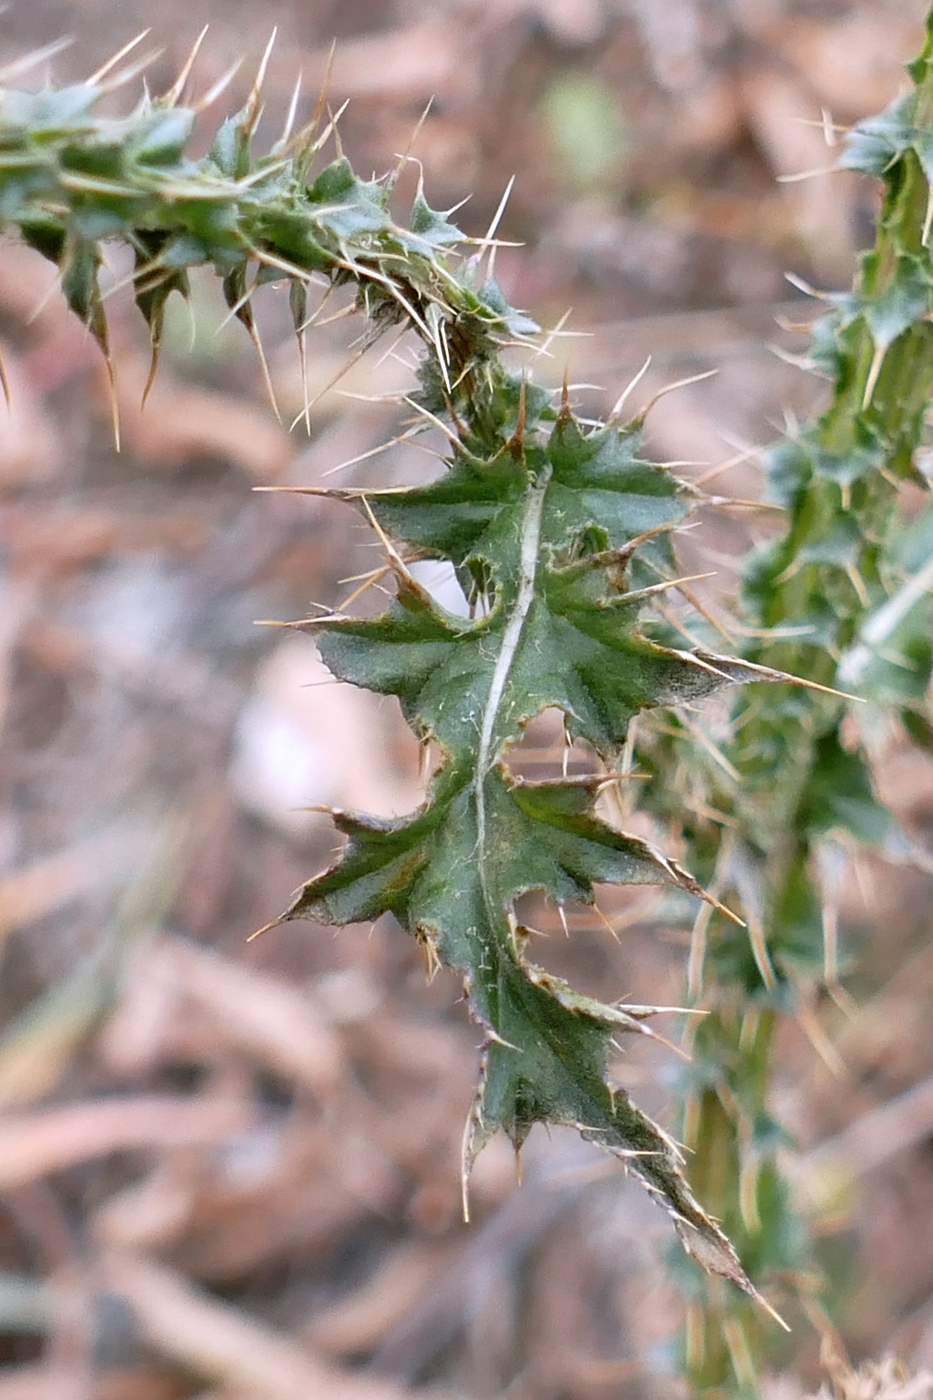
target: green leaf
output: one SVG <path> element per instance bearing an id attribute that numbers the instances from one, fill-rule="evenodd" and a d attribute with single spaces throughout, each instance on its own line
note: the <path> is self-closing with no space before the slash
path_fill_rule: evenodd
<path id="1" fill-rule="evenodd" d="M 424 197 L 420 188 L 414 200 L 409 220 L 409 232 L 417 236 L 417 241 L 435 248 L 459 244 L 463 239 L 463 234 L 456 226 L 450 223 L 446 215 L 431 209 Z"/>
<path id="2" fill-rule="evenodd" d="M 897 99 L 881 114 L 859 122 L 845 137 L 845 146 L 838 163 L 841 168 L 856 170 L 869 175 L 883 177 L 893 161 L 911 145 L 914 137 L 913 115 L 915 102 L 915 93 L 909 93 Z"/>
<path id="3" fill-rule="evenodd" d="M 597 883 L 660 884 L 706 898 L 694 878 L 640 837 L 617 831 L 597 815 L 594 803 L 607 778 L 541 783 L 520 782 L 508 770 L 508 752 L 529 720 L 549 706 L 562 710 L 570 734 L 586 740 L 611 767 L 640 708 L 693 701 L 730 683 L 776 676 L 731 658 L 658 646 L 639 631 L 639 615 L 665 583 L 631 589 L 628 570 L 641 553 L 661 559 L 656 536 L 670 530 L 686 513 L 677 483 L 667 472 L 638 458 L 638 434 L 613 427 L 586 434 L 565 407 L 552 428 L 542 413 L 530 424 L 524 399 L 517 432 L 486 460 L 458 450 L 445 476 L 428 486 L 394 492 L 328 492 L 361 505 L 381 529 L 396 578 L 397 597 L 382 615 L 369 620 L 332 616 L 302 624 L 316 635 L 323 659 L 337 677 L 398 697 L 418 736 L 438 742 L 444 757 L 424 806 L 409 817 L 383 822 L 357 814 L 333 814 L 349 843 L 336 865 L 306 885 L 284 917 L 345 923 L 392 913 L 423 947 L 429 967 L 443 962 L 463 976 L 470 1011 L 486 1033 L 483 1072 L 467 1135 L 465 1171 L 491 1133 L 503 1128 L 518 1149 L 535 1122 L 570 1124 L 624 1161 L 667 1206 L 688 1246 L 706 1265 L 750 1288 L 726 1239 L 686 1189 L 675 1150 L 662 1132 L 606 1078 L 612 1034 L 643 1027 L 625 1008 L 585 999 L 526 957 L 531 931 L 518 924 L 516 901 L 532 889 L 557 902 L 593 902 Z M 449 558 L 489 612 L 467 619 L 446 613 L 408 573 L 402 552 Z"/>
<path id="4" fill-rule="evenodd" d="M 933 282 L 928 257 L 922 259 L 903 252 L 898 258 L 895 270 L 885 291 L 876 299 L 862 303 L 862 312 L 871 328 L 873 339 L 877 348 L 886 349 L 906 330 L 933 309 Z"/>
<path id="5" fill-rule="evenodd" d="M 728 1241 L 686 1188 L 674 1145 L 607 1077 L 611 1035 L 642 1030 L 654 1009 L 599 1003 L 577 993 L 532 961 L 516 903 L 527 891 L 588 903 L 600 882 L 658 883 L 684 899 L 703 897 L 692 875 L 637 836 L 614 830 L 595 807 L 600 785 L 614 782 L 633 716 L 646 707 L 689 704 L 733 682 L 784 678 L 776 668 L 652 641 L 650 608 L 672 581 L 672 534 L 686 514 L 687 489 L 666 471 L 643 460 L 638 432 L 613 426 L 589 432 L 548 391 L 506 371 L 501 353 L 538 329 L 490 280 L 479 288 L 474 260 L 458 261 L 456 228 L 417 195 L 409 229 L 400 228 L 388 209 L 393 180 L 362 182 L 342 155 L 310 179 L 311 147 L 256 158 L 251 149 L 260 93 L 219 130 L 208 156 L 196 161 L 184 152 L 194 113 L 145 102 L 122 119 L 97 117 L 98 90 L 83 85 L 58 92 L 0 94 L 0 215 L 57 264 L 69 303 L 108 349 L 98 278 L 103 235 L 120 239 L 136 256 L 135 294 L 157 354 L 164 303 L 196 263 L 212 264 L 231 308 L 255 338 L 248 293 L 265 280 L 287 279 L 294 326 L 304 331 L 310 271 L 322 272 L 332 285 L 353 284 L 371 336 L 390 324 L 407 325 L 422 337 L 426 352 L 412 406 L 456 443 L 443 478 L 410 492 L 332 493 L 356 501 L 381 533 L 397 595 L 382 617 L 361 620 L 333 614 L 309 624 L 334 674 L 399 698 L 416 733 L 437 743 L 441 756 L 427 800 L 418 811 L 394 822 L 338 813 L 348 844 L 340 862 L 306 886 L 286 916 L 345 922 L 392 913 L 420 941 L 430 966 L 440 959 L 459 972 L 485 1042 L 483 1077 L 470 1120 L 465 1165 L 491 1133 L 502 1127 L 518 1147 L 535 1121 L 569 1124 L 623 1160 L 667 1206 L 687 1246 L 705 1264 L 753 1292 Z M 786 493 L 807 517 L 796 539 L 810 549 L 835 547 L 835 496 L 867 491 L 864 462 L 854 473 L 848 441 L 818 444 L 830 465 L 822 471 L 812 442 L 787 474 Z M 603 766 L 598 780 L 531 784 L 515 779 L 508 759 L 527 722 L 549 706 L 562 710 L 571 737 L 587 742 Z M 864 296 L 884 337 L 927 302 L 922 259 L 914 247 L 895 295 L 880 283 Z M 428 556 L 450 560 L 473 610 L 467 619 L 447 613 L 416 583 L 405 562 Z M 839 360 L 859 393 L 869 312 L 858 300 L 838 306 Z M 777 548 L 758 578 L 782 608 L 801 586 Z M 807 567 L 802 612 L 814 616 L 820 605 L 810 582 L 824 567 L 817 552 Z M 840 604 L 829 588 L 821 623 L 829 635 Z M 768 731 L 762 748 L 795 755 L 795 745 Z M 887 363 L 876 383 L 879 402 L 889 393 Z M 880 423 L 867 441 L 888 442 Z"/>
<path id="6" fill-rule="evenodd" d="M 126 144 L 126 154 L 139 162 L 150 165 L 172 164 L 181 160 L 194 125 L 195 114 L 189 109 L 175 107 L 168 109 L 154 108 L 148 115 L 147 120 L 132 132 Z"/>

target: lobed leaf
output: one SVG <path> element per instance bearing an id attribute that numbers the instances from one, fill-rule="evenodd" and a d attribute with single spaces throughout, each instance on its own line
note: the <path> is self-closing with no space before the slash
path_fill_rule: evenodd
<path id="1" fill-rule="evenodd" d="M 388 325 L 411 326 L 426 346 L 413 408 L 454 443 L 446 474 L 430 485 L 402 492 L 330 492 L 360 504 L 383 539 L 398 588 L 390 607 L 374 620 L 333 615 L 308 622 L 332 671 L 344 680 L 398 696 L 414 730 L 443 754 L 424 806 L 398 821 L 335 812 L 348 844 L 339 862 L 305 886 L 283 918 L 311 917 L 337 924 L 391 913 L 420 941 L 429 969 L 443 961 L 462 975 L 470 1010 L 484 1030 L 483 1067 L 465 1144 L 464 1173 L 490 1134 L 503 1128 L 518 1149 L 536 1121 L 568 1124 L 624 1162 L 668 1209 L 684 1242 L 699 1261 L 757 1297 L 726 1237 L 688 1189 L 675 1145 L 606 1075 L 613 1034 L 640 1031 L 655 1008 L 627 1008 L 586 998 L 532 962 L 516 902 L 529 891 L 592 904 L 597 883 L 658 883 L 710 901 L 691 875 L 640 837 L 615 830 L 595 811 L 600 786 L 620 780 L 614 769 L 634 715 L 646 707 L 684 705 L 735 682 L 788 679 L 774 667 L 658 644 L 638 621 L 657 593 L 673 586 L 670 534 L 685 517 L 693 496 L 671 473 L 643 459 L 637 425 L 584 430 L 565 401 L 555 411 L 550 392 L 504 370 L 499 354 L 538 329 L 471 260 L 459 261 L 459 230 L 417 192 L 407 230 L 389 209 L 395 177 L 363 182 L 342 155 L 313 171 L 324 137 L 311 128 L 260 157 L 252 149 L 259 109 L 258 81 L 244 109 L 222 124 L 207 155 L 196 161 L 185 153 L 195 113 L 175 105 L 176 91 L 117 119 L 95 115 L 102 89 L 92 83 L 34 94 L 0 92 L 0 223 L 14 227 L 59 269 L 67 299 L 107 352 L 107 332 L 98 280 L 102 238 L 121 238 L 135 254 L 134 297 L 150 331 L 155 372 L 166 300 L 174 290 L 187 295 L 189 268 L 212 263 L 231 310 L 256 340 L 250 297 L 262 281 L 285 279 L 300 344 L 313 278 L 354 285 L 373 337 Z M 590 745 L 606 772 L 591 781 L 524 783 L 509 770 L 509 753 L 528 721 L 550 706 L 562 711 L 569 735 Z M 928 295 L 923 266 L 910 261 L 895 294 L 836 312 L 890 344 Z M 405 559 L 449 559 L 472 608 L 467 620 L 444 611 L 410 575 Z M 848 544 L 830 533 L 806 548 L 836 555 L 845 570 Z M 797 464 L 797 491 L 810 463 Z"/>
<path id="2" fill-rule="evenodd" d="M 342 812 L 333 815 L 349 843 L 337 864 L 304 886 L 283 919 L 309 917 L 338 924 L 392 914 L 420 942 L 429 969 L 443 962 L 463 975 L 469 1009 L 485 1032 L 484 1067 L 465 1142 L 464 1173 L 489 1135 L 502 1128 L 519 1148 L 535 1122 L 569 1124 L 623 1161 L 670 1210 L 684 1241 L 700 1261 L 753 1292 L 729 1243 L 688 1190 L 672 1142 L 606 1076 L 612 1037 L 621 1029 L 644 1029 L 621 1007 L 593 1002 L 539 968 L 526 955 L 532 932 L 517 921 L 516 901 L 533 889 L 556 901 L 593 902 L 596 883 L 665 884 L 708 899 L 692 876 L 640 837 L 616 831 L 595 813 L 596 798 L 608 779 L 531 783 L 512 776 L 507 755 L 528 721 L 550 706 L 563 711 L 569 735 L 586 741 L 611 769 L 635 714 L 644 707 L 690 702 L 737 681 L 780 678 L 778 674 L 717 654 L 660 647 L 641 632 L 638 618 L 661 584 L 629 588 L 629 568 L 652 551 L 688 510 L 683 492 L 668 472 L 640 459 L 638 430 L 609 427 L 585 433 L 565 405 L 552 425 L 543 409 L 486 460 L 459 448 L 442 478 L 427 486 L 389 492 L 328 491 L 361 506 L 382 531 L 398 582 L 396 600 L 376 619 L 326 617 L 301 624 L 316 636 L 324 661 L 339 678 L 398 697 L 419 737 L 439 743 L 444 757 L 422 809 L 408 817 L 385 822 Z M 403 552 L 450 559 L 474 601 L 488 599 L 489 611 L 469 619 L 449 614 L 410 576 Z"/>

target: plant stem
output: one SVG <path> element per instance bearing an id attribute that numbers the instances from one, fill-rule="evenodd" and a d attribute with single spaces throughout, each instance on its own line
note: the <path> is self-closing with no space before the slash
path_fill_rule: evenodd
<path id="1" fill-rule="evenodd" d="M 702 1004 L 711 1011 L 696 1033 L 692 1097 L 686 1131 L 695 1186 L 736 1244 L 744 1265 L 756 1278 L 781 1277 L 785 1289 L 806 1293 L 814 1287 L 812 1248 L 780 1182 L 777 1154 L 784 1135 L 769 1113 L 770 1066 L 781 1013 L 806 1018 L 817 989 L 835 976 L 823 946 L 833 892 L 821 889 L 818 857 L 826 844 L 840 839 L 906 845 L 891 818 L 875 800 L 865 754 L 845 741 L 842 727 L 851 707 L 842 699 L 787 689 L 769 692 L 766 708 L 757 696 L 738 695 L 727 758 L 742 775 L 741 785 L 727 786 L 716 777 L 708 805 L 731 816 L 734 841 L 724 889 L 732 889 L 746 911 L 755 948 L 744 948 L 715 913 L 708 929 Z M 885 192 L 874 248 L 863 256 L 851 295 L 833 297 L 834 309 L 814 327 L 812 359 L 833 383 L 829 405 L 799 437 L 773 447 L 765 462 L 771 495 L 789 511 L 786 532 L 749 561 L 742 589 L 746 616 L 755 628 L 809 627 L 807 637 L 766 639 L 749 648 L 750 659 L 831 685 L 846 681 L 846 656 L 904 577 L 897 550 L 904 527 L 898 485 L 906 479 L 925 484 L 916 464 L 933 383 L 933 272 L 928 245 L 931 199 L 929 150 L 933 131 L 933 10 L 924 51 L 911 69 L 915 90 L 850 134 L 841 165 L 884 178 Z M 694 1395 L 746 1396 L 759 1393 L 747 1359 L 768 1357 L 771 1340 L 740 1301 L 720 1290 L 693 1299 L 686 1366 Z M 928 652 L 899 710 L 914 733 L 924 734 L 923 697 L 929 674 Z M 694 868 L 707 869 L 714 857 L 710 824 L 694 823 L 686 831 Z M 903 616 L 923 631 L 927 604 L 920 589 Z M 737 1357 L 736 1326 L 748 1344 Z"/>

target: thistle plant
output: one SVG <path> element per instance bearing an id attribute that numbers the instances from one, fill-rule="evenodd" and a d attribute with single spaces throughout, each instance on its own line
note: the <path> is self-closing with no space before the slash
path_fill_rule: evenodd
<path id="1" fill-rule="evenodd" d="M 929 243 L 933 209 L 933 14 L 922 54 L 910 68 L 913 89 L 846 135 L 839 165 L 883 180 L 884 194 L 875 246 L 862 257 L 852 292 L 824 297 L 829 313 L 816 322 L 804 366 L 829 380 L 830 401 L 812 425 L 768 450 L 764 462 L 769 495 L 785 512 L 785 530 L 746 564 L 741 598 L 749 659 L 856 692 L 874 705 L 868 710 L 827 694 L 787 686 L 739 697 L 722 761 L 703 772 L 689 735 L 665 739 L 661 754 L 647 746 L 642 758 L 668 779 L 649 788 L 646 799 L 681 825 L 693 866 L 720 896 L 742 910 L 747 935 L 707 906 L 695 923 L 688 977 L 692 998 L 711 1013 L 696 1025 L 687 1080 L 686 1142 L 693 1152 L 692 1180 L 756 1279 L 772 1278 L 808 1307 L 820 1283 L 803 1223 L 793 1208 L 777 1160 L 786 1138 L 768 1108 L 772 1040 L 782 1014 L 799 1018 L 827 1057 L 833 1056 L 812 1011 L 820 987 L 845 1008 L 846 994 L 840 986 L 836 907 L 845 846 L 858 843 L 930 868 L 930 860 L 875 797 L 866 747 L 845 734 L 844 722 L 870 736 L 879 708 L 898 718 L 915 743 L 932 747 L 926 702 L 931 670 L 930 585 L 933 580 L 933 502 L 905 516 L 900 488 L 907 480 L 929 491 L 918 461 L 933 382 L 933 268 Z M 685 1350 L 693 1392 L 759 1394 L 755 1357 L 768 1353 L 753 1315 L 720 1293 L 694 1290 Z M 676 813 L 667 799 L 673 789 L 685 799 Z"/>
<path id="2" fill-rule="evenodd" d="M 831 915 L 822 904 L 810 860 L 826 833 L 842 826 L 872 840 L 891 831 L 860 755 L 841 744 L 840 673 L 856 684 L 875 674 L 877 637 L 886 625 L 917 665 L 899 699 L 914 734 L 929 737 L 919 710 L 927 655 L 917 636 L 922 590 L 896 537 L 898 481 L 911 475 L 933 372 L 926 118 L 933 94 L 929 43 L 910 99 L 853 135 L 845 161 L 884 177 L 888 191 L 876 249 L 814 338 L 814 361 L 833 378 L 833 403 L 812 429 L 771 453 L 768 478 L 787 509 L 788 531 L 752 561 L 743 586 L 746 614 L 760 638 L 744 657 L 673 645 L 652 610 L 657 597 L 679 586 L 671 536 L 704 494 L 645 457 L 643 414 L 624 419 L 624 401 L 596 428 L 576 417 L 566 388 L 556 394 L 510 363 L 537 342 L 534 322 L 507 304 L 489 269 L 493 233 L 475 244 L 418 193 L 404 222 L 392 209 L 399 172 L 364 182 L 343 156 L 323 98 L 306 128 L 286 131 L 266 154 L 254 153 L 262 71 L 244 108 L 222 124 L 205 158 L 185 154 L 199 104 L 182 105 L 193 56 L 170 91 L 121 117 L 97 116 L 100 96 L 118 81 L 110 64 L 84 84 L 35 92 L 0 89 L 0 222 L 56 264 L 67 301 L 110 357 L 99 275 L 104 241 L 117 240 L 133 250 L 135 300 L 149 327 L 155 373 L 167 298 L 187 292 L 190 267 L 213 266 L 229 307 L 258 343 L 250 300 L 260 284 L 285 281 L 302 359 L 314 288 L 353 287 L 367 346 L 388 329 L 415 331 L 424 348 L 416 387 L 407 399 L 415 431 L 439 430 L 447 444 L 444 472 L 430 484 L 402 490 L 295 488 L 347 502 L 367 519 L 385 553 L 378 574 L 395 585 L 389 608 L 374 619 L 337 611 L 302 621 L 335 677 L 398 698 L 407 720 L 434 760 L 427 796 L 418 811 L 397 820 L 333 811 L 346 846 L 334 865 L 307 883 L 282 917 L 344 925 L 391 913 L 419 943 L 429 973 L 442 964 L 457 972 L 484 1040 L 478 1086 L 464 1136 L 464 1181 L 481 1146 L 501 1128 L 519 1150 L 535 1122 L 568 1125 L 621 1161 L 668 1211 L 689 1254 L 768 1309 L 751 1278 L 800 1265 L 766 1106 L 772 1023 L 819 974 Z M 689 988 L 705 1015 L 694 1022 L 687 1140 L 698 1156 L 688 1185 L 679 1148 L 609 1077 L 614 1036 L 652 1033 L 649 1021 L 666 1008 L 593 1001 L 534 963 L 519 901 L 528 893 L 592 905 L 597 884 L 665 886 L 697 902 Z M 680 830 L 695 871 L 603 818 L 599 797 L 627 782 L 635 716 L 660 707 L 672 711 L 672 737 L 635 748 L 654 781 L 642 802 Z M 718 1293 L 698 1292 L 687 1361 L 696 1389 L 751 1385 L 742 1313 L 720 1318 Z M 530 782 L 509 761 L 526 725 L 545 710 L 560 711 L 569 742 L 588 747 L 593 774 Z M 677 732 L 677 708 L 756 682 L 736 708 L 728 760 L 742 781 L 726 785 Z M 467 617 L 448 612 L 419 584 L 410 566 L 424 558 L 450 561 L 470 609 Z M 876 686 L 891 686 L 891 636 Z M 727 817 L 726 841 L 709 812 Z"/>

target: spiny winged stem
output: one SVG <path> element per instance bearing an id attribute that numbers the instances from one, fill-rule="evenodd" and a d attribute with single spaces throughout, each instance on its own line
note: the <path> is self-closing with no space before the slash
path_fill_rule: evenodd
<path id="1" fill-rule="evenodd" d="M 690 1254 L 761 1302 L 727 1237 L 687 1187 L 675 1144 L 607 1076 L 613 1034 L 650 1031 L 645 1023 L 659 1008 L 595 1002 L 533 963 L 516 909 L 523 894 L 536 890 L 560 904 L 593 902 L 596 883 L 662 884 L 720 907 L 675 860 L 601 819 L 595 803 L 607 781 L 616 781 L 632 717 L 644 709 L 692 702 L 735 682 L 790 679 L 772 666 L 652 641 L 651 601 L 674 583 L 670 533 L 700 496 L 642 455 L 641 421 L 586 428 L 567 401 L 505 367 L 502 351 L 531 343 L 534 325 L 509 305 L 447 216 L 430 209 L 419 187 L 407 224 L 390 209 L 397 176 L 362 182 L 342 155 L 313 169 L 334 127 L 321 100 L 311 124 L 257 157 L 251 148 L 261 106 L 258 81 L 243 111 L 222 124 L 206 158 L 186 155 L 197 105 L 180 106 L 183 78 L 162 99 L 145 99 L 126 117 L 97 117 L 101 80 L 42 92 L 0 91 L 0 219 L 57 266 L 67 300 L 110 356 L 99 276 L 104 239 L 121 241 L 133 250 L 135 299 L 149 326 L 155 369 L 166 300 L 174 290 L 186 296 L 190 267 L 207 264 L 219 275 L 228 304 L 258 345 L 250 298 L 262 282 L 285 280 L 300 347 L 315 287 L 353 286 L 370 341 L 389 326 L 414 329 L 425 347 L 417 391 L 407 400 L 419 426 L 440 428 L 450 445 L 445 473 L 412 490 L 324 492 L 360 506 L 380 535 L 397 592 L 385 613 L 369 620 L 336 613 L 304 622 L 336 677 L 399 698 L 409 724 L 442 755 L 421 808 L 393 821 L 339 811 L 332 815 L 348 843 L 336 864 L 308 883 L 283 918 L 347 924 L 391 913 L 421 944 L 430 967 L 442 961 L 463 976 L 470 1010 L 485 1033 L 482 1072 L 465 1139 L 464 1171 L 491 1134 L 502 1127 L 518 1149 L 536 1122 L 570 1125 L 623 1162 L 668 1210 Z M 587 744 L 602 768 L 588 779 L 527 782 L 513 775 L 507 757 L 526 723 L 548 707 L 562 711 L 570 739 Z M 407 566 L 419 558 L 449 559 L 472 609 L 466 618 L 447 613 L 418 583 Z M 876 499 L 874 462 L 848 484 L 852 504 Z M 875 373 L 874 404 L 890 395 L 885 361 Z M 824 469 L 800 466 L 798 494 Z M 841 344 L 862 313 L 842 311 Z M 819 500 L 842 490 L 830 470 Z M 719 1031 L 696 1036 L 702 1054 Z M 794 591 L 791 573 L 774 586 Z"/>
<path id="2" fill-rule="evenodd" d="M 498 717 L 506 686 L 516 658 L 525 624 L 535 600 L 543 511 L 547 488 L 551 478 L 551 469 L 545 469 L 529 491 L 518 551 L 518 585 L 513 609 L 504 630 L 484 710 L 476 759 L 474 786 L 477 820 L 477 843 L 480 877 L 487 917 L 492 921 L 498 918 L 485 860 L 488 843 L 485 795 L 485 781 L 497 757 L 494 742 Z"/>
<path id="3" fill-rule="evenodd" d="M 808 1238 L 778 1165 L 786 1138 L 768 1108 L 773 1037 L 782 1014 L 796 1015 L 839 1073 L 813 1011 L 820 987 L 844 1004 L 838 981 L 835 910 L 844 847 L 854 842 L 871 844 L 895 858 L 926 858 L 875 798 L 865 751 L 844 738 L 843 723 L 859 725 L 859 709 L 826 695 L 783 687 L 736 701 L 724 764 L 709 768 L 704 786 L 694 750 L 677 760 L 678 739 L 643 757 L 663 773 L 690 770 L 665 815 L 682 822 L 691 866 L 746 915 L 748 936 L 708 909 L 698 917 L 691 954 L 690 992 L 710 1014 L 695 1025 L 693 1063 L 685 1073 L 688 1106 L 684 1137 L 693 1154 L 691 1181 L 736 1245 L 746 1270 L 780 1288 L 805 1300 L 820 1286 Z M 847 136 L 840 166 L 881 178 L 885 194 L 874 248 L 863 256 L 851 294 L 828 297 L 832 310 L 814 326 L 809 363 L 831 381 L 829 405 L 809 428 L 769 450 L 765 462 L 771 497 L 787 509 L 785 532 L 751 557 L 743 578 L 744 621 L 763 637 L 747 649 L 749 659 L 850 690 L 899 715 L 907 732 L 928 751 L 933 745 L 925 702 L 931 671 L 933 505 L 905 517 L 899 488 L 905 480 L 928 487 L 916 464 L 933 383 L 933 267 L 929 244 L 933 196 L 933 13 L 925 48 L 910 70 L 915 87 L 880 116 L 861 123 Z M 758 1396 L 757 1368 L 769 1355 L 768 1341 L 751 1310 L 717 1290 L 698 1290 L 688 1283 L 691 1298 L 686 1346 L 687 1371 L 695 1394 Z M 671 789 L 655 783 L 645 798 L 657 808 Z"/>

